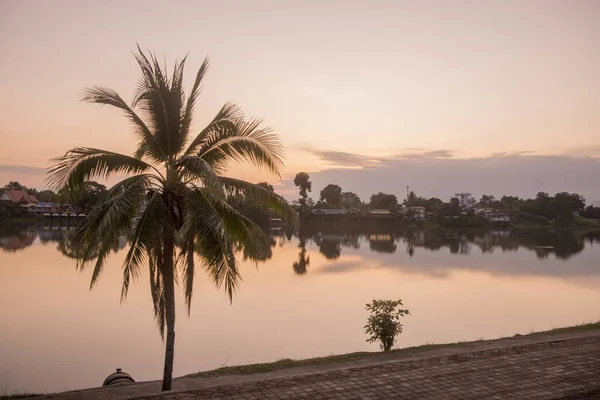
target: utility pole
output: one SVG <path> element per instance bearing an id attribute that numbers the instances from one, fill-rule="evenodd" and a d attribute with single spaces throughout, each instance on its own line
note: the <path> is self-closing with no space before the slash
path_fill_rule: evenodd
<path id="1" fill-rule="evenodd" d="M 409 187 L 407 184 L 407 187 L 406 198 L 408 202 L 409 194 Z"/>

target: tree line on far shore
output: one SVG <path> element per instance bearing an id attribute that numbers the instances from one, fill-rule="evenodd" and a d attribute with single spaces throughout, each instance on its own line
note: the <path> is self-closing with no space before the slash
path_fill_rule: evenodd
<path id="1" fill-rule="evenodd" d="M 61 189 L 56 192 L 52 190 L 39 190 L 22 185 L 17 181 L 12 181 L 0 188 L 0 196 L 6 191 L 13 190 L 25 191 L 29 195 L 35 196 L 39 202 L 50 202 L 55 203 L 60 207 L 68 207 L 76 209 L 86 213 L 90 211 L 107 193 L 107 187 L 95 181 L 85 181 L 78 194 L 69 193 L 65 188 Z M 26 211 L 19 206 L 21 205 L 4 202 L 0 202 L 0 219 L 19 218 L 26 216 Z"/>
<path id="2" fill-rule="evenodd" d="M 294 183 L 299 189 L 300 198 L 291 203 L 300 213 L 306 213 L 313 209 L 355 209 L 361 211 L 383 209 L 393 212 L 398 212 L 404 208 L 417 207 L 424 207 L 428 213 L 436 216 L 451 217 L 474 213 L 472 209 L 465 209 L 457 197 L 452 197 L 446 202 L 436 197 L 427 198 L 417 195 L 414 191 L 410 191 L 407 198 L 400 202 L 394 194 L 380 192 L 371 195 L 369 201 L 363 201 L 356 193 L 343 191 L 339 185 L 329 184 L 321 190 L 319 199 L 315 201 L 307 195 L 313 189 L 309 174 L 301 172 L 295 176 Z M 584 197 L 576 193 L 560 192 L 553 196 L 545 192 L 538 192 L 534 198 L 523 198 L 505 195 L 498 199 L 494 195 L 483 194 L 477 203 L 506 214 L 516 219 L 539 223 L 571 221 L 578 216 L 593 219 L 600 219 L 600 208 L 592 205 L 587 205 Z"/>

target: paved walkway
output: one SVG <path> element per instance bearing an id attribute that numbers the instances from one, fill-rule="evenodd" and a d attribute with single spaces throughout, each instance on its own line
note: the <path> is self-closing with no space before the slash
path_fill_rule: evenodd
<path id="1" fill-rule="evenodd" d="M 580 338 L 524 345 L 409 361 L 400 361 L 363 367 L 221 386 L 143 397 L 149 400 L 281 400 L 302 399 L 328 400 L 361 399 L 365 400 L 404 399 L 509 399 L 513 400 L 554 399 L 570 400 L 583 399 L 600 399 L 600 336 Z"/>

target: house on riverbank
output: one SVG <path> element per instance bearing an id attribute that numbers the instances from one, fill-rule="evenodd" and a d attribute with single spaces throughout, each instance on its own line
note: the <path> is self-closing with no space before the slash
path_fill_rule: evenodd
<path id="1" fill-rule="evenodd" d="M 13 202 L 11 203 L 18 204 L 24 208 L 31 208 L 37 206 L 39 200 L 35 196 L 27 194 L 27 192 L 20 190 L 6 190 L 0 197 L 0 201 Z"/>

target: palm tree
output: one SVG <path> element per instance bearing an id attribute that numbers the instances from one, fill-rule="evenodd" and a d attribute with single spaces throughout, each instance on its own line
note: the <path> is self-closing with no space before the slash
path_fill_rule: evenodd
<path id="1" fill-rule="evenodd" d="M 231 301 L 234 291 L 241 280 L 235 250 L 258 248 L 266 243 L 262 230 L 226 202 L 227 195 L 240 194 L 261 202 L 287 218 L 293 218 L 293 212 L 283 198 L 266 189 L 244 181 L 222 176 L 231 162 L 246 162 L 269 171 L 278 177 L 282 166 L 283 146 L 271 129 L 261 127 L 261 120 L 244 118 L 239 107 L 231 103 L 225 104 L 210 123 L 193 138 L 190 134 L 194 110 L 209 63 L 206 58 L 198 71 L 190 93 L 186 98 L 183 87 L 184 58 L 175 62 L 171 77 L 153 54 L 145 55 L 138 46 L 135 56 L 142 73 L 131 107 L 114 90 L 104 87 L 86 88 L 82 101 L 115 107 L 123 112 L 133 125 L 138 147 L 133 156 L 92 148 L 78 147 L 53 160 L 48 172 L 47 183 L 56 190 L 64 187 L 72 194 L 80 193 L 84 182 L 91 179 L 105 179 L 118 174 L 124 178 L 110 189 L 75 232 L 72 241 L 78 257 L 77 267 L 82 268 L 90 262 L 90 255 L 96 256 L 90 287 L 96 283 L 115 240 L 122 235 L 128 235 L 130 246 L 123 265 L 122 301 L 126 298 L 130 282 L 138 278 L 144 267 L 148 266 L 155 316 L 163 341 L 166 333 L 166 347 L 162 390 L 170 390 L 174 358 L 175 282 L 182 283 L 189 317 L 196 266 L 195 254 L 200 258 L 202 266 L 218 287 L 224 287 Z"/>

